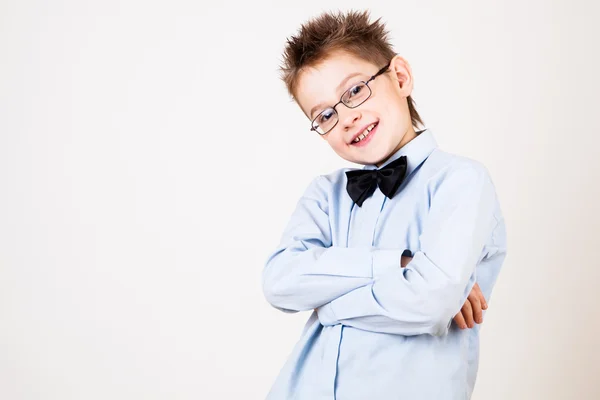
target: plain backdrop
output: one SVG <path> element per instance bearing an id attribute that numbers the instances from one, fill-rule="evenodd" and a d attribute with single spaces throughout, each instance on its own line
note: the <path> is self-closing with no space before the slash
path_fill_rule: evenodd
<path id="1" fill-rule="evenodd" d="M 600 113 L 599 5 L 594 1 L 368 1 L 235 2 L 111 0 L 107 1 L 60 1 L 0 0 L 0 400 L 179 399 L 263 399 L 300 334 L 309 313 L 284 314 L 271 307 L 262 296 L 260 274 L 303 190 L 313 177 L 349 165 L 308 129 L 308 121 L 287 95 L 277 73 L 285 41 L 306 19 L 326 10 L 369 9 L 388 24 L 395 50 L 411 63 L 415 85 L 413 95 L 420 113 L 442 149 L 482 161 L 491 172 L 506 219 L 509 253 L 496 286 L 482 330 L 481 360 L 474 400 L 600 399 L 599 247 Z"/>

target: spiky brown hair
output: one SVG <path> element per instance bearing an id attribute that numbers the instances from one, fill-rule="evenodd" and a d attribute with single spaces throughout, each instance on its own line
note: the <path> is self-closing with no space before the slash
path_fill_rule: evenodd
<path id="1" fill-rule="evenodd" d="M 333 51 L 344 51 L 377 66 L 386 65 L 396 54 L 388 39 L 388 32 L 380 18 L 371 23 L 369 11 L 365 11 L 333 12 L 325 12 L 301 25 L 296 35 L 287 38 L 286 44 L 283 55 L 283 61 L 280 67 L 281 78 L 285 83 L 289 94 L 295 99 L 295 92 L 300 74 L 304 68 L 315 66 L 327 58 Z M 407 101 L 413 127 L 425 126 L 415 107 L 414 101 L 409 95 Z"/>

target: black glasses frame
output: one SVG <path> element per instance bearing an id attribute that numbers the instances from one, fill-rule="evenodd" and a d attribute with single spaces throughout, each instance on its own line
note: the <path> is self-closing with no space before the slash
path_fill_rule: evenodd
<path id="1" fill-rule="evenodd" d="M 339 115 L 336 108 L 339 104 L 342 104 L 348 108 L 352 109 L 357 107 L 361 105 L 371 97 L 372 91 L 368 84 L 372 81 L 378 76 L 382 74 L 387 71 L 391 63 L 391 60 L 387 65 L 381 68 L 377 73 L 372 76 L 366 81 L 360 81 L 357 83 L 362 83 L 368 88 L 369 92 L 368 96 L 362 101 L 360 103 L 353 106 L 350 106 L 343 102 L 342 100 L 349 90 L 353 88 L 356 84 L 351 87 L 341 94 L 340 101 L 330 108 L 334 111 L 336 116 L 337 120 L 333 126 L 324 133 L 319 132 L 315 126 L 315 122 L 321 115 L 325 111 L 329 109 L 329 107 L 319 113 L 311 122 L 311 131 L 315 131 L 320 135 L 324 135 L 334 129 L 337 125 L 339 121 Z"/>

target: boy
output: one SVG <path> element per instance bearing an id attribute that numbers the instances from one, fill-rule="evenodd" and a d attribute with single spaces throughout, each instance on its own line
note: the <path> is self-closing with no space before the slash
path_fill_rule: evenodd
<path id="1" fill-rule="evenodd" d="M 365 399 L 453 400 L 470 398 L 477 373 L 479 325 L 482 313 L 506 254 L 505 225 L 492 181 L 482 163 L 439 150 L 430 128 L 415 132 L 414 127 L 423 124 L 410 96 L 413 85 L 411 69 L 406 61 L 392 51 L 384 25 L 377 21 L 370 23 L 367 11 L 332 14 L 326 13 L 304 24 L 297 35 L 287 40 L 282 71 L 288 90 L 309 120 L 312 132 L 320 135 L 341 158 L 365 166 L 361 169 L 341 169 L 314 179 L 303 194 L 282 236 L 281 243 L 268 258 L 263 273 L 263 293 L 273 306 L 288 313 L 314 309 L 298 342 L 267 397 L 274 400 Z"/>

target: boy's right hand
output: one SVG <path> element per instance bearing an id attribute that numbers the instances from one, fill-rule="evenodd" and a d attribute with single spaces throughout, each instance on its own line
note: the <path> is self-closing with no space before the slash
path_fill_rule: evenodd
<path id="1" fill-rule="evenodd" d="M 475 323 L 480 324 L 483 322 L 483 315 L 482 310 L 486 310 L 488 306 L 483 294 L 480 289 L 479 285 L 476 282 L 461 310 L 454 318 L 454 321 L 460 329 L 473 328 Z M 401 268 L 404 268 L 413 258 L 407 255 L 402 255 L 401 258 Z M 404 252 L 408 255 L 408 252 Z"/>

